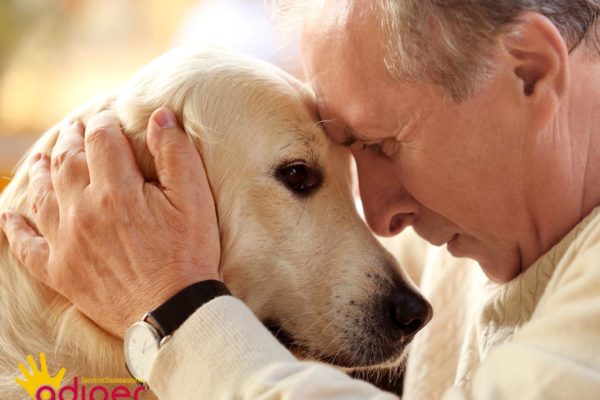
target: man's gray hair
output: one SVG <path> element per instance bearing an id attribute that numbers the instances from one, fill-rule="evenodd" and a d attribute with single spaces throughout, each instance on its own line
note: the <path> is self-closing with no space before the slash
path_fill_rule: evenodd
<path id="1" fill-rule="evenodd" d="M 600 0 L 370 0 L 380 15 L 383 30 L 387 37 L 385 63 L 392 76 L 438 85 L 455 101 L 461 101 L 473 93 L 490 75 L 493 70 L 492 58 L 496 40 L 500 34 L 514 32 L 518 27 L 520 14 L 529 11 L 540 13 L 553 22 L 562 35 L 571 51 L 584 43 L 596 52 L 600 49 L 597 21 L 600 11 Z M 315 3 L 321 3 L 325 0 L 271 0 L 272 5 L 285 19 L 290 16 L 297 17 L 306 12 Z M 360 7 L 357 0 L 346 0 Z"/>

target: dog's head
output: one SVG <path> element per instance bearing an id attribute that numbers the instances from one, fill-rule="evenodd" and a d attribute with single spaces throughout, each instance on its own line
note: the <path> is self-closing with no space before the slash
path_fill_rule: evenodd
<path id="1" fill-rule="evenodd" d="M 188 134 L 192 136 L 203 157 L 217 206 L 222 240 L 222 276 L 234 295 L 242 299 L 285 345 L 303 355 L 343 366 L 367 366 L 398 359 L 413 336 L 431 317 L 431 308 L 408 281 L 393 258 L 375 239 L 357 214 L 351 192 L 350 158 L 347 151 L 329 141 L 318 123 L 313 94 L 307 86 L 269 64 L 216 49 L 191 50 L 185 47 L 169 52 L 141 71 L 117 98 L 114 107 L 138 148 L 139 160 L 147 176 L 152 177 L 154 171 L 142 140 L 149 114 L 158 106 L 167 105 L 175 111 Z"/>

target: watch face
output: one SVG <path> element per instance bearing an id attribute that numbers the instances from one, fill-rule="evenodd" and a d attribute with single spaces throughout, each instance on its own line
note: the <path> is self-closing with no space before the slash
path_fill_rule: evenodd
<path id="1" fill-rule="evenodd" d="M 154 328 L 146 322 L 135 322 L 127 331 L 124 340 L 124 346 L 125 360 L 129 371 L 135 379 L 145 382 L 148 378 L 151 366 L 159 349 L 160 337 Z"/>

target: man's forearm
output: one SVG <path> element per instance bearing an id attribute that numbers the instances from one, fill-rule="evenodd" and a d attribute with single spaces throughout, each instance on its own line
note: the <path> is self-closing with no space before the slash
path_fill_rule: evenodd
<path id="1" fill-rule="evenodd" d="M 391 400 L 397 398 L 362 381 L 352 379 L 339 370 L 321 363 L 299 361 L 276 340 L 244 304 L 235 298 L 228 296 L 215 299 L 201 308 L 186 321 L 171 339 L 163 346 L 154 363 L 148 384 L 162 400 L 203 399 L 230 399 L 234 398 L 253 399 L 303 398 L 318 399 L 366 399 Z"/>

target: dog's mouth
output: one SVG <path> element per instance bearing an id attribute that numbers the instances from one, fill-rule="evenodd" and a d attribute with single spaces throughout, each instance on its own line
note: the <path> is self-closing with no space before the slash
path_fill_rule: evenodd
<path id="1" fill-rule="evenodd" d="M 347 356 L 339 353 L 334 355 L 323 352 L 318 350 L 312 349 L 295 338 L 294 335 L 284 329 L 277 323 L 271 321 L 262 322 L 263 324 L 281 344 L 294 354 L 297 358 L 314 360 L 334 365 L 338 367 L 347 369 L 360 368 L 377 368 L 378 366 L 386 364 L 395 359 L 382 360 L 375 362 L 368 360 L 363 360 Z M 402 347 L 405 347 L 403 342 Z"/>
<path id="2" fill-rule="evenodd" d="M 317 354 L 308 347 L 298 342 L 292 334 L 282 328 L 279 324 L 272 322 L 262 322 L 278 341 L 298 358 L 306 360 L 307 359 L 316 360 L 344 368 L 352 368 L 353 363 L 339 356 L 331 356 L 323 354 Z"/>
<path id="3" fill-rule="evenodd" d="M 343 368 L 348 375 L 354 378 L 363 380 L 372 384 L 383 390 L 400 395 L 402 391 L 403 376 L 402 371 L 403 367 L 387 367 L 377 368 L 376 366 L 356 369 L 352 362 L 339 357 L 320 355 L 317 358 L 309 348 L 298 343 L 291 334 L 282 328 L 279 324 L 272 322 L 262 322 L 279 342 L 297 357 L 301 359 L 315 359 L 319 361 L 331 364 L 335 366 Z"/>
<path id="4" fill-rule="evenodd" d="M 265 326 L 275 337 L 281 344 L 298 357 L 303 358 L 308 357 L 310 352 L 309 348 L 298 343 L 296 341 L 292 335 L 281 327 L 279 324 L 272 322 L 268 321 L 263 323 Z"/>

